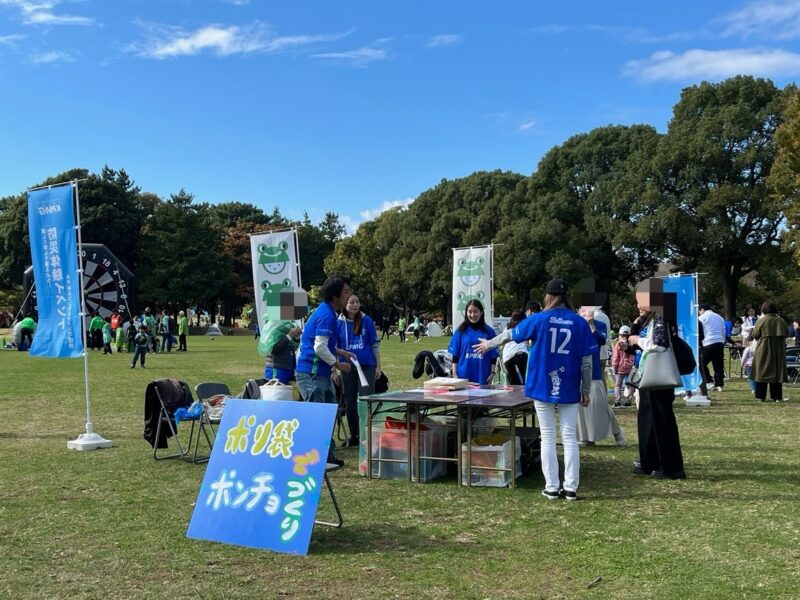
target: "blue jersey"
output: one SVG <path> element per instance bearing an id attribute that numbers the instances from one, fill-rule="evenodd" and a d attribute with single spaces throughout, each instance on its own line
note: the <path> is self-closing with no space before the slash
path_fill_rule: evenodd
<path id="1" fill-rule="evenodd" d="M 519 323 L 512 331 L 512 339 L 517 342 L 531 340 L 525 388 L 526 397 L 542 401 L 559 404 L 573 404 L 580 401 L 581 393 L 581 367 L 583 358 L 599 351 L 587 322 L 574 311 L 564 308 L 556 308 L 534 314 Z"/>
<path id="2" fill-rule="evenodd" d="M 495 332 L 487 326 L 481 329 L 474 329 L 468 324 L 464 332 L 457 328 L 454 333 L 448 351 L 456 364 L 456 375 L 461 378 L 465 378 L 474 383 L 484 384 L 489 377 L 492 362 L 497 359 L 498 354 L 495 349 L 485 354 L 480 354 L 473 351 L 472 346 L 480 342 L 480 338 L 491 339 L 495 336 Z"/>
<path id="3" fill-rule="evenodd" d="M 600 359 L 600 349 L 605 345 L 607 338 L 607 329 L 605 324 L 598 320 L 593 321 L 597 330 L 593 333 L 593 337 L 598 347 L 598 350 L 592 354 L 592 380 L 603 380 L 603 376 Z"/>
<path id="4" fill-rule="evenodd" d="M 314 341 L 317 336 L 327 336 L 329 349 L 334 356 L 338 341 L 337 314 L 329 302 L 323 302 L 313 313 L 304 327 L 300 342 L 299 355 L 297 361 L 296 371 L 313 375 L 327 376 L 331 374 L 332 368 L 319 357 L 314 350 Z"/>
<path id="5" fill-rule="evenodd" d="M 367 367 L 376 367 L 377 365 L 372 346 L 378 343 L 376 330 L 372 319 L 366 315 L 362 314 L 362 321 L 361 334 L 357 335 L 353 334 L 354 323 L 343 316 L 340 316 L 337 322 L 338 328 L 338 335 L 343 349 L 355 354 L 360 364 Z"/>

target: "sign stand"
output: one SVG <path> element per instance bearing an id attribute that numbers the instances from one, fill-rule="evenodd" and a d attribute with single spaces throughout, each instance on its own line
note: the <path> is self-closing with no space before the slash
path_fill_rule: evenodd
<path id="1" fill-rule="evenodd" d="M 77 182 L 72 182 L 75 195 L 76 215 L 76 225 L 78 245 L 77 249 L 78 255 L 78 272 L 80 284 L 82 338 L 83 342 L 84 374 L 86 406 L 86 432 L 67 443 L 67 448 L 80 451 L 92 450 L 112 447 L 112 441 L 104 438 L 93 430 L 90 407 L 89 380 L 87 342 L 87 333 L 85 325 L 85 298 L 83 280 L 82 241 L 81 234 L 79 196 Z"/>

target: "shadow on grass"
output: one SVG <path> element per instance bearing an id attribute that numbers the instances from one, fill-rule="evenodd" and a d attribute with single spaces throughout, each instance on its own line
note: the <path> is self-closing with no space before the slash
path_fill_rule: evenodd
<path id="1" fill-rule="evenodd" d="M 376 552 L 393 554 L 407 552 L 451 551 L 457 549 L 463 549 L 464 544 L 455 539 L 443 539 L 432 536 L 429 528 L 412 524 L 394 525 L 357 522 L 358 512 L 351 515 L 344 514 L 345 524 L 341 530 L 316 524 L 313 534 L 310 551 L 316 554 L 340 554 L 344 553 L 359 554 Z M 317 518 L 325 518 L 329 511 L 329 507 L 323 507 L 318 511 Z"/>

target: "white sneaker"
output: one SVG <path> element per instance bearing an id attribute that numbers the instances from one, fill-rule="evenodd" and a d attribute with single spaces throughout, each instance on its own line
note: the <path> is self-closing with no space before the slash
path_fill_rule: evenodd
<path id="1" fill-rule="evenodd" d="M 723 387 L 722 386 L 718 386 L 714 388 L 716 392 L 721 392 L 723 391 Z"/>

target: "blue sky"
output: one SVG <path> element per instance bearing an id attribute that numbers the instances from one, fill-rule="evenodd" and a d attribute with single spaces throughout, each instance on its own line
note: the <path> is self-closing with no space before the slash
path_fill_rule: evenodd
<path id="1" fill-rule="evenodd" d="M 307 210 L 315 222 L 329 209 L 339 213 L 350 229 L 389 206 L 406 203 L 442 179 L 463 177 L 477 170 L 507 169 L 529 175 L 545 152 L 573 135 L 607 124 L 649 123 L 663 132 L 682 88 L 704 80 L 717 81 L 741 72 L 770 78 L 782 87 L 800 76 L 800 0 L 725 1 L 509 2 L 268 2 L 264 0 L 0 0 L 0 196 L 15 194 L 49 176 L 77 166 L 97 172 L 104 164 L 127 170 L 143 190 L 166 196 L 184 187 L 201 201 L 246 201 L 297 219 Z"/>

